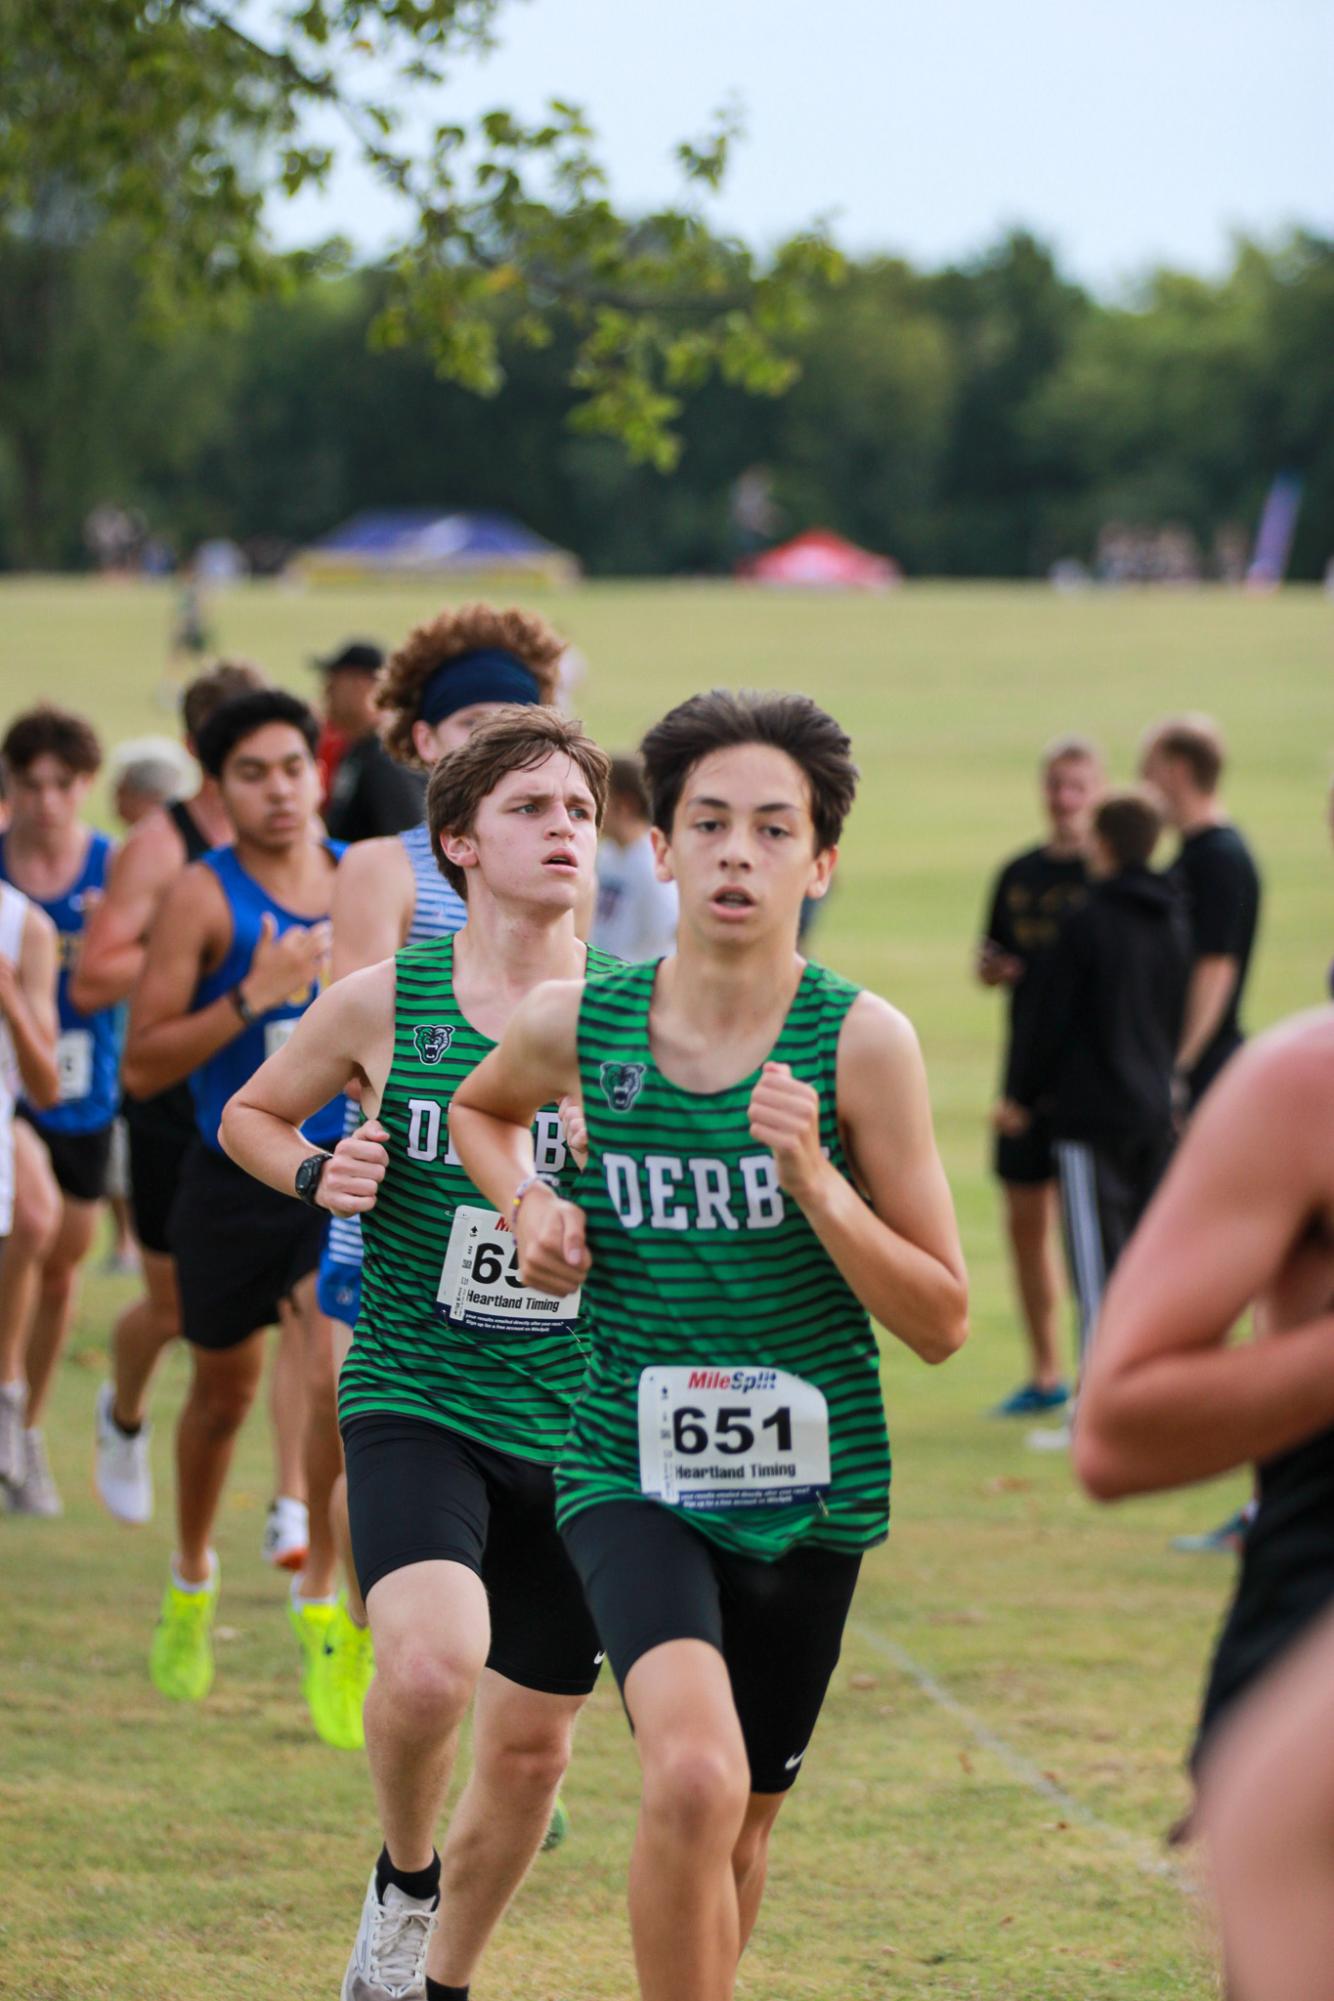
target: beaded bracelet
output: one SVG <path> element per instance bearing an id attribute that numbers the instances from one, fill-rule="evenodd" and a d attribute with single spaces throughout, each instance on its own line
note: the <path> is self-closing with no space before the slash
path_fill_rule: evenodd
<path id="1" fill-rule="evenodd" d="M 554 1189 L 554 1184 L 550 1177 L 538 1172 L 533 1172 L 522 1179 L 512 1198 L 510 1222 L 512 1228 L 516 1222 L 519 1209 L 524 1198 L 535 1186 L 540 1185 Z"/>

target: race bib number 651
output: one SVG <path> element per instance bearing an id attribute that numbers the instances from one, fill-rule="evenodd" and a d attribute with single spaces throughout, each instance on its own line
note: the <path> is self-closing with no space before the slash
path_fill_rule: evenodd
<path id="1" fill-rule="evenodd" d="M 646 1495 L 681 1508 L 707 1509 L 809 1502 L 828 1488 L 830 1481 L 828 1408 L 821 1390 L 799 1377 L 773 1368 L 649 1367 L 639 1376 L 638 1405 L 641 1489 Z"/>

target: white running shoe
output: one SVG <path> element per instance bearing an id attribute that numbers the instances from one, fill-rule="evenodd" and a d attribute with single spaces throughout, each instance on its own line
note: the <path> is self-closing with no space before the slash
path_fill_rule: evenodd
<path id="1" fill-rule="evenodd" d="M 21 1381 L 15 1384 L 0 1384 L 0 1485 L 16 1487 L 22 1483 L 24 1464 L 24 1420 L 27 1398 L 26 1384 Z"/>
<path id="2" fill-rule="evenodd" d="M 437 1921 L 439 1898 L 421 1901 L 408 1897 L 394 1884 L 387 1885 L 383 1904 L 377 1894 L 376 1870 L 372 1868 L 358 1932 L 341 1991 L 341 2001 L 425 2001 L 425 1965 L 428 1943 Z"/>
<path id="3" fill-rule="evenodd" d="M 27 1428 L 23 1433 L 24 1463 L 20 1483 L 11 1485 L 9 1493 L 9 1508 L 12 1513 L 54 1519 L 63 1515 L 63 1504 L 51 1472 L 41 1431 Z"/>
<path id="4" fill-rule="evenodd" d="M 292 1572 L 300 1571 L 305 1566 L 309 1545 L 308 1509 L 305 1503 L 288 1496 L 280 1496 L 271 1503 L 267 1515 L 262 1544 L 262 1553 L 265 1560 L 276 1567 Z"/>
<path id="5" fill-rule="evenodd" d="M 153 1490 L 149 1450 L 151 1427 L 145 1422 L 133 1437 L 122 1431 L 114 1419 L 114 1386 L 109 1382 L 100 1386 L 96 1406 L 96 1444 L 95 1483 L 99 1496 L 111 1514 L 128 1525 L 141 1526 L 151 1521 L 153 1510 Z"/>
<path id="6" fill-rule="evenodd" d="M 1068 1452 L 1072 1441 L 1072 1426 L 1068 1424 L 1031 1430 L 1026 1436 L 1026 1445 L 1032 1450 L 1046 1452 Z"/>

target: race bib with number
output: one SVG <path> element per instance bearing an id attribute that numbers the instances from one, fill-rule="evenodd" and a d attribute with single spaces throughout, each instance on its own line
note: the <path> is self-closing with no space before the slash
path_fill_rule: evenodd
<path id="1" fill-rule="evenodd" d="M 266 1059 L 272 1056 L 289 1041 L 295 1029 L 298 1017 L 288 1017 L 265 1023 L 264 1030 L 264 1047 Z"/>
<path id="2" fill-rule="evenodd" d="M 561 1299 L 523 1286 L 519 1280 L 517 1243 L 498 1213 L 475 1206 L 462 1205 L 455 1211 L 436 1300 L 455 1324 L 481 1331 L 532 1330 L 539 1326 L 565 1329 L 577 1319 L 581 1293 L 579 1289 Z"/>
<path id="3" fill-rule="evenodd" d="M 641 1491 L 646 1495 L 681 1508 L 709 1509 L 810 1502 L 830 1486 L 828 1409 L 823 1393 L 813 1385 L 787 1372 L 761 1368 L 649 1367 L 640 1374 L 638 1398 Z"/>
<path id="4" fill-rule="evenodd" d="M 58 1079 L 58 1102 L 64 1104 L 80 1100 L 89 1095 L 93 1081 L 93 1036 L 90 1030 L 72 1029 L 59 1034 L 56 1045 L 56 1060 Z"/>

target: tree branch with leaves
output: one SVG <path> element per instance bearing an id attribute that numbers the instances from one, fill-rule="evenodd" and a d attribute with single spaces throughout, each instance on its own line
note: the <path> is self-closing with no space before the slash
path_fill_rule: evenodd
<path id="1" fill-rule="evenodd" d="M 249 8 L 185 0 L 0 0 L 7 78 L 0 114 L 0 227 L 21 234 L 49 229 L 54 214 L 133 224 L 153 310 L 166 317 L 207 305 L 216 312 L 347 254 L 336 242 L 279 257 L 267 232 L 267 204 L 325 186 L 336 165 L 357 161 L 397 196 L 405 225 L 386 255 L 392 285 L 371 337 L 381 345 L 421 344 L 441 374 L 484 396 L 502 388 L 498 304 L 510 337 L 543 346 L 561 321 L 574 328 L 575 426 L 622 440 L 632 456 L 669 469 L 680 450 L 674 424 L 686 395 L 712 374 L 756 394 L 781 394 L 795 376 L 793 350 L 821 290 L 840 276 L 840 260 L 820 227 L 795 236 L 766 258 L 709 224 L 708 205 L 721 186 L 739 129 L 735 112 L 722 112 L 703 139 L 676 147 L 680 201 L 641 218 L 619 212 L 587 122 L 575 103 L 556 99 L 534 124 L 498 109 L 470 122 L 425 122 L 425 107 L 449 95 L 449 66 L 484 55 L 505 0 L 314 0 Z"/>

